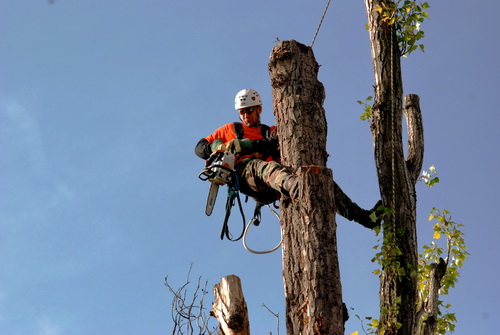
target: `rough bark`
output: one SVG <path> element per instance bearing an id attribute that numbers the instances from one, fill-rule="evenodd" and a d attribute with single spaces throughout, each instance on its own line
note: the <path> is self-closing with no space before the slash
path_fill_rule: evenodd
<path id="1" fill-rule="evenodd" d="M 404 114 L 407 122 L 408 136 L 408 152 L 406 160 L 406 165 L 413 185 L 417 182 L 420 176 L 423 162 L 424 144 L 423 124 L 420 107 L 420 103 L 418 95 L 410 94 L 405 97 Z"/>
<path id="2" fill-rule="evenodd" d="M 429 288 L 428 301 L 424 302 L 422 307 L 421 314 L 426 314 L 426 319 L 422 323 L 419 334 L 422 335 L 432 335 L 436 334 L 438 324 L 439 312 L 439 289 L 442 287 L 441 282 L 444 275 L 445 275 L 447 266 L 444 260 L 440 257 L 440 263 L 432 263 L 432 268 L 429 275 Z"/>
<path id="3" fill-rule="evenodd" d="M 326 135 L 327 129 L 325 112 L 322 106 L 325 95 L 323 85 L 317 80 L 318 66 L 311 48 L 294 41 L 284 41 L 274 47 L 270 57 L 269 70 L 272 86 L 274 109 L 280 140 L 282 163 L 297 171 L 300 188 L 300 200 L 292 202 L 282 201 L 281 217 L 280 221 L 283 232 L 283 269 L 286 303 L 286 321 L 288 334 L 318 334 L 339 335 L 344 333 L 341 285 L 338 262 L 336 236 L 335 210 L 332 171 L 325 167 L 328 155 L 326 151 Z"/>
<path id="4" fill-rule="evenodd" d="M 240 278 L 234 275 L 230 275 L 221 279 L 219 283 L 214 286 L 213 290 L 215 298 L 212 308 L 212 315 L 216 317 L 219 322 L 219 335 L 250 335 L 250 329 L 247 308 L 243 293 Z"/>
<path id="5" fill-rule="evenodd" d="M 400 59 L 400 52 L 394 27 L 383 22 L 375 7 L 385 1 L 375 0 L 364 0 L 367 9 L 375 82 L 375 96 L 373 110 L 373 121 L 371 127 L 374 144 L 375 158 L 381 195 L 384 206 L 393 209 L 391 217 L 387 218 L 384 227 L 384 239 L 394 243 L 394 249 L 402 252 L 397 255 L 391 255 L 390 266 L 384 265 L 381 277 L 380 290 L 380 323 L 385 329 L 385 334 L 412 335 L 417 333 L 416 311 L 417 295 L 417 270 L 416 201 L 415 184 L 421 169 L 423 153 L 423 135 L 417 98 L 409 96 L 406 108 L 409 128 L 409 152 L 408 161 L 405 161 L 402 141 L 402 117 L 403 109 L 402 102 L 403 88 Z"/>

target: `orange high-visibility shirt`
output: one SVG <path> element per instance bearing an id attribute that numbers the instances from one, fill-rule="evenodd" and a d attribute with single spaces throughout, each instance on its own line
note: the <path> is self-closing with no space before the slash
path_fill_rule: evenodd
<path id="1" fill-rule="evenodd" d="M 211 143 L 217 139 L 220 139 L 226 146 L 229 141 L 236 139 L 235 127 L 233 123 L 229 123 L 224 125 L 216 130 L 214 133 L 205 138 L 209 142 Z M 249 127 L 242 123 L 243 133 L 244 133 L 244 137 L 252 141 L 264 138 L 261 133 L 261 127 Z M 271 132 L 276 126 L 274 126 L 270 127 Z"/>
<path id="2" fill-rule="evenodd" d="M 224 124 L 221 128 L 216 129 L 214 133 L 204 138 L 210 143 L 212 143 L 217 139 L 219 139 L 226 145 L 232 140 L 237 138 L 235 131 L 234 123 Z M 243 131 L 243 137 L 252 141 L 262 139 L 264 138 L 261 132 L 261 127 L 249 127 L 242 123 L 241 123 Z M 263 157 L 257 153 L 251 155 L 240 156 L 238 160 L 239 162 L 244 158 L 249 157 L 253 157 L 263 159 L 267 161 L 273 160 L 271 156 L 267 157 Z M 274 126 L 270 127 L 270 131 L 272 131 L 277 127 Z"/>

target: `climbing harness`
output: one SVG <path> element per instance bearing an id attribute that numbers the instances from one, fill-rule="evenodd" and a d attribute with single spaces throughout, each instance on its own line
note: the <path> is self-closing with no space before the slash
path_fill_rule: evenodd
<path id="1" fill-rule="evenodd" d="M 223 240 L 225 236 L 229 241 L 237 241 L 243 238 L 243 245 L 246 250 L 255 254 L 265 254 L 273 252 L 281 246 L 282 242 L 282 235 L 280 241 L 275 247 L 270 250 L 264 251 L 257 251 L 250 248 L 247 243 L 247 237 L 250 226 L 254 225 L 258 226 L 262 220 L 261 209 L 264 204 L 257 202 L 252 218 L 247 225 L 241 201 L 239 189 L 239 179 L 233 165 L 226 163 L 234 161 L 234 154 L 223 152 L 216 152 L 208 159 L 205 167 L 199 175 L 199 179 L 211 182 L 209 193 L 207 199 L 207 203 L 205 212 L 207 216 L 211 216 L 215 203 L 219 186 L 225 184 L 228 186 L 226 203 L 225 207 L 226 211 L 220 236 Z M 237 202 L 242 219 L 242 232 L 237 238 L 233 237 L 229 229 L 229 220 L 232 208 Z M 267 206 L 274 215 L 279 219 L 279 215 L 268 203 Z M 246 201 L 249 199 L 247 195 Z"/>
<path id="2" fill-rule="evenodd" d="M 243 238 L 243 242 L 244 248 L 250 252 L 257 254 L 264 254 L 272 252 L 278 249 L 281 245 L 281 239 L 277 246 L 270 250 L 266 251 L 256 251 L 248 247 L 246 239 L 248 233 L 249 227 L 253 225 L 258 226 L 262 220 L 261 211 L 262 203 L 257 203 L 255 208 L 253 217 L 247 226 L 240 196 L 239 187 L 239 179 L 234 169 L 235 155 L 229 152 L 215 151 L 207 161 L 205 168 L 199 173 L 199 179 L 211 182 L 205 213 L 209 217 L 212 213 L 217 195 L 219 186 L 224 185 L 228 186 L 226 205 L 225 207 L 226 211 L 221 232 L 221 240 L 225 237 L 231 241 L 237 241 Z M 235 239 L 229 229 L 229 220 L 232 208 L 237 201 L 242 220 L 242 233 Z M 267 205 L 276 216 L 279 220 L 279 214 L 268 205 Z"/>

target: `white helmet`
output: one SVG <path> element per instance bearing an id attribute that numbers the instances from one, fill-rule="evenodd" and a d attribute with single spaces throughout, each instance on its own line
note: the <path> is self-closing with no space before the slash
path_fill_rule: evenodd
<path id="1" fill-rule="evenodd" d="M 262 105 L 262 101 L 260 96 L 258 92 L 252 89 L 244 89 L 240 91 L 236 94 L 235 101 L 235 109 L 238 110 L 240 109 L 249 107 Z"/>

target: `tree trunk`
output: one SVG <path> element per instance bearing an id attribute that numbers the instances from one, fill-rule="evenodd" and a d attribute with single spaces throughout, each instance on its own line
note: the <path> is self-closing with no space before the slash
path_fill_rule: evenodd
<path id="1" fill-rule="evenodd" d="M 269 71 L 272 85 L 274 109 L 280 141 L 282 163 L 297 171 L 300 189 L 300 199 L 290 203 L 283 199 L 280 219 L 283 232 L 283 268 L 286 302 L 286 321 L 288 334 L 318 334 L 339 335 L 344 333 L 342 299 L 337 250 L 334 194 L 332 172 L 327 167 L 326 137 L 327 129 L 325 112 L 322 106 L 325 95 L 323 85 L 317 80 L 318 66 L 311 48 L 294 41 L 284 41 L 273 48 L 270 58 Z"/>
<path id="2" fill-rule="evenodd" d="M 423 302 L 422 310 L 422 314 L 424 313 L 428 316 L 422 323 L 420 330 L 419 335 L 432 335 L 436 334 L 438 324 L 439 312 L 439 290 L 441 287 L 441 283 L 442 279 L 446 272 L 446 263 L 441 257 L 439 263 L 433 263 L 429 276 L 429 288 L 428 301 Z"/>
<path id="3" fill-rule="evenodd" d="M 375 158 L 381 195 L 384 206 L 393 210 L 391 216 L 385 218 L 384 229 L 384 243 L 388 246 L 384 251 L 384 257 L 380 287 L 380 323 L 379 332 L 384 330 L 385 334 L 412 335 L 417 333 L 416 311 L 417 295 L 417 264 L 418 260 L 416 228 L 416 201 L 415 184 L 420 173 L 423 154 L 423 133 L 417 96 L 408 96 L 406 108 L 409 131 L 409 153 L 407 162 L 404 158 L 402 139 L 402 101 L 403 89 L 399 48 L 394 27 L 382 21 L 378 12 L 374 9 L 384 1 L 378 0 L 364 0 L 367 9 L 375 82 L 375 96 L 371 129 L 374 142 Z"/>
<path id="4" fill-rule="evenodd" d="M 244 298 L 240 278 L 234 275 L 230 275 L 221 279 L 221 281 L 213 287 L 215 301 L 212 307 L 212 315 L 218 319 L 219 323 L 219 334 L 224 335 L 250 335 L 250 329 L 248 317 L 247 306 Z"/>

